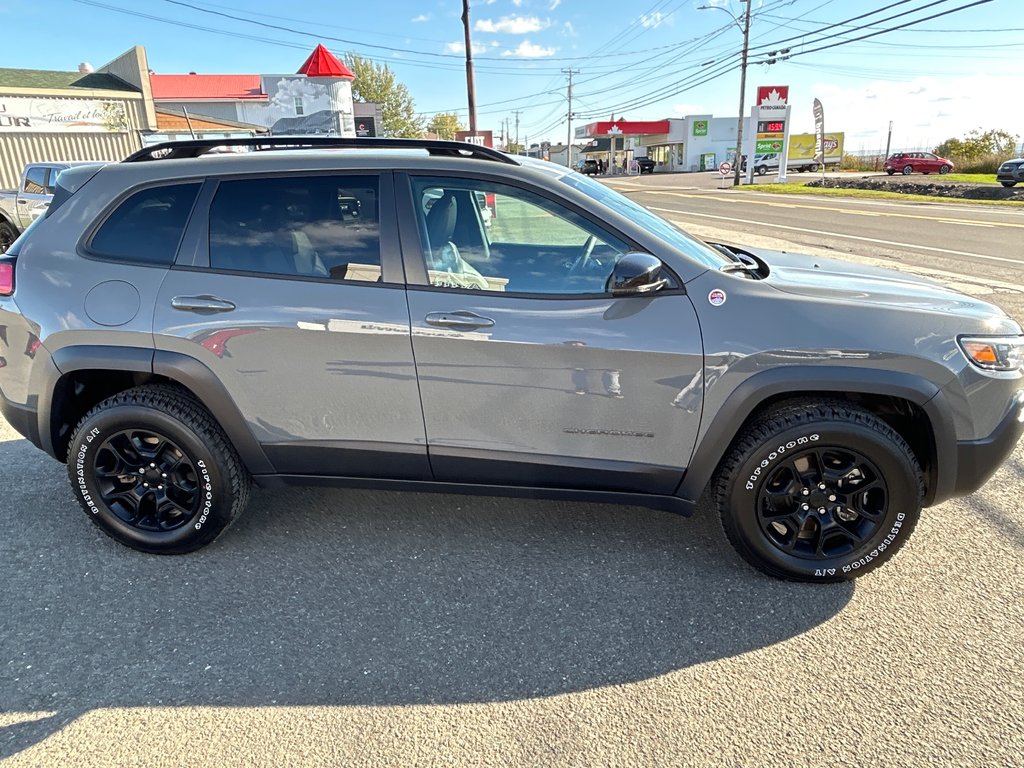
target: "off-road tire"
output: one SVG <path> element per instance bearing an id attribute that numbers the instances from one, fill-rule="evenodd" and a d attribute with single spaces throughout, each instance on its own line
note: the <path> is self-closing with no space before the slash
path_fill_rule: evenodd
<path id="1" fill-rule="evenodd" d="M 733 442 L 708 487 L 728 540 L 748 563 L 771 576 L 794 581 L 831 582 L 849 580 L 870 572 L 888 560 L 909 537 L 919 518 L 923 495 L 922 470 L 910 446 L 891 426 L 867 410 L 837 399 L 804 403 L 790 401 L 755 418 Z M 859 477 L 842 463 L 856 456 L 847 467 L 858 467 Z M 857 515 L 853 521 L 841 521 L 840 516 Z M 798 471 L 806 460 L 809 471 Z M 777 524 L 786 530 L 784 535 L 773 526 Z"/>
<path id="2" fill-rule="evenodd" d="M 18 237 L 18 233 L 10 224 L 5 221 L 0 221 L 0 255 L 5 254 L 10 247 Z"/>
<path id="3" fill-rule="evenodd" d="M 110 537 L 131 548 L 148 553 L 169 555 L 189 553 L 209 544 L 235 520 L 247 504 L 252 482 L 233 446 L 209 412 L 186 391 L 173 385 L 144 385 L 114 395 L 92 408 L 75 427 L 68 454 L 68 472 L 73 492 L 88 517 Z"/>

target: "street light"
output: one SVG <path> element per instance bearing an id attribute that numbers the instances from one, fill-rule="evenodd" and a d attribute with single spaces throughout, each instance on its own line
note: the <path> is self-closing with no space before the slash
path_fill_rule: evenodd
<path id="1" fill-rule="evenodd" d="M 741 62 L 741 78 L 737 132 L 737 145 L 734 161 L 734 186 L 739 186 L 740 180 L 745 102 L 745 87 L 748 53 L 750 20 L 752 4 L 750 0 L 740 0 L 741 3 L 746 3 L 746 9 L 742 23 L 731 11 L 724 7 L 716 5 L 712 6 L 699 6 L 697 10 L 716 9 L 726 12 L 743 32 L 743 44 Z"/>

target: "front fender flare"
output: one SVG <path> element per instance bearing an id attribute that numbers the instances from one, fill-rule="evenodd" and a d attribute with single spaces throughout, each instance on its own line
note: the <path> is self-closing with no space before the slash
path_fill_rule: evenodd
<path id="1" fill-rule="evenodd" d="M 954 492 L 957 466 L 956 433 L 951 411 L 939 386 L 919 376 L 903 372 L 864 368 L 805 366 L 786 366 L 757 373 L 747 379 L 734 390 L 714 416 L 699 443 L 675 495 L 693 503 L 698 499 L 744 423 L 760 405 L 772 398 L 790 393 L 796 397 L 815 394 L 890 396 L 903 399 L 920 407 L 930 422 L 935 453 L 928 479 L 924 506 L 930 506 L 951 497 Z"/>

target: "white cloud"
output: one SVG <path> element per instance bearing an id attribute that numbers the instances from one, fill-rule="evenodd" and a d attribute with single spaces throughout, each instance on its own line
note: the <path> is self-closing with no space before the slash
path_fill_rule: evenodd
<path id="1" fill-rule="evenodd" d="M 576 37 L 577 35 L 576 31 L 571 21 L 565 21 L 563 25 L 563 29 L 565 34 L 572 37 Z"/>
<path id="2" fill-rule="evenodd" d="M 655 27 L 659 27 L 664 24 L 667 17 L 662 11 L 657 10 L 652 13 L 644 13 L 640 18 L 640 26 L 645 27 L 649 30 Z"/>
<path id="3" fill-rule="evenodd" d="M 456 41 L 454 42 L 445 43 L 445 52 L 453 54 L 465 54 L 465 45 L 463 41 Z M 487 52 L 488 48 L 486 44 L 473 42 L 472 51 L 475 54 L 483 54 Z"/>
<path id="4" fill-rule="evenodd" d="M 710 112 L 706 105 L 686 102 L 686 103 L 673 104 L 672 108 L 673 112 L 683 116 L 690 115 L 709 114 Z"/>
<path id="5" fill-rule="evenodd" d="M 561 4 L 561 0 L 551 0 L 548 7 L 548 11 L 553 11 Z"/>
<path id="6" fill-rule="evenodd" d="M 528 41 L 523 41 L 516 49 L 503 51 L 503 56 L 514 56 L 522 58 L 542 58 L 552 56 L 556 50 L 555 48 L 547 48 L 531 43 Z"/>
<path id="7" fill-rule="evenodd" d="M 549 23 L 536 17 L 514 16 L 506 16 L 497 20 L 487 19 L 478 19 L 474 26 L 475 31 L 489 33 L 526 34 L 539 31 L 547 27 Z"/>
<path id="8" fill-rule="evenodd" d="M 428 14 L 421 14 L 411 19 L 411 23 L 421 23 L 430 21 L 432 15 Z"/>
<path id="9" fill-rule="evenodd" d="M 512 0 L 513 4 L 515 7 L 519 7 L 523 4 L 523 0 Z"/>

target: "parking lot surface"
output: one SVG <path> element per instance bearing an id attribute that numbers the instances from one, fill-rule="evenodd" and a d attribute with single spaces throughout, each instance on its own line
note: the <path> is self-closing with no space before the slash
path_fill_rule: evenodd
<path id="1" fill-rule="evenodd" d="M 105 538 L 77 508 L 59 466 L 0 422 L 0 577 L 5 589 L 0 631 L 0 755 L 9 766 L 455 765 L 1010 766 L 1022 765 L 1024 614 L 1019 585 L 1024 577 L 1024 450 L 1020 449 L 981 493 L 928 510 L 901 556 L 857 585 L 792 585 L 760 576 L 736 559 L 710 513 L 689 520 L 642 509 L 573 503 L 317 489 L 258 493 L 246 515 L 214 546 L 188 557 L 162 558 L 132 552 Z"/>

